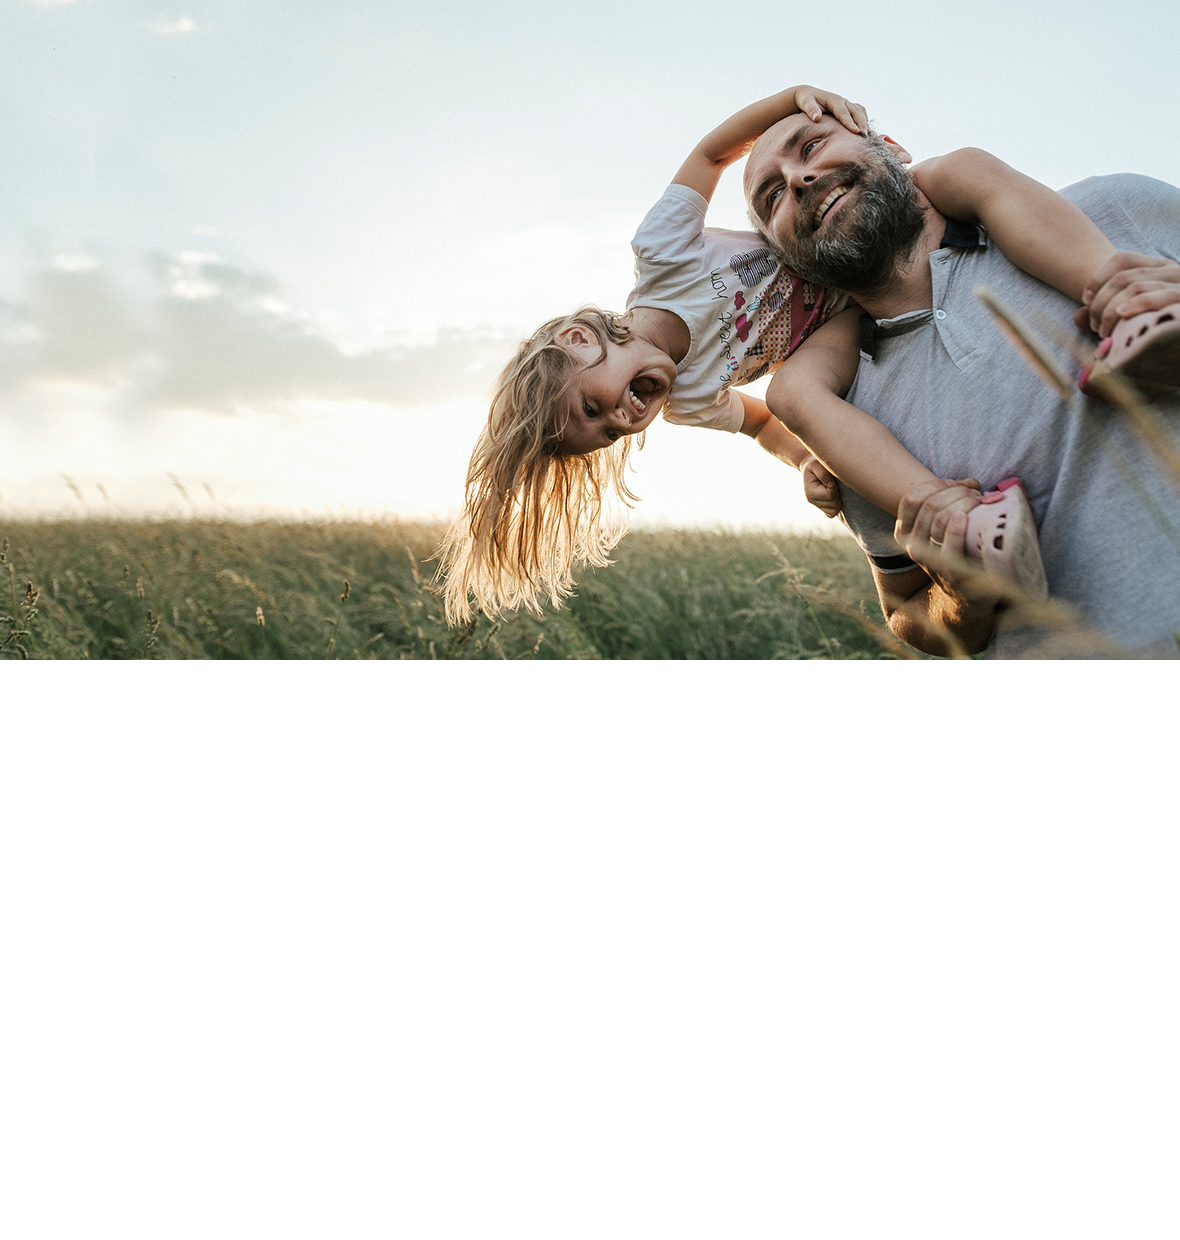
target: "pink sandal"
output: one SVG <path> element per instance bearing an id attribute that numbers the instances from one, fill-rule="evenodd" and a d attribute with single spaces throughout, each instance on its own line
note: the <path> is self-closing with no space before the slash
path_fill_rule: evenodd
<path id="1" fill-rule="evenodd" d="M 1105 399 L 1103 380 L 1107 375 L 1118 373 L 1146 394 L 1155 396 L 1173 393 L 1180 389 L 1180 303 L 1172 306 L 1134 316 L 1119 322 L 1110 336 L 1099 344 L 1094 361 L 1085 366 L 1079 376 L 1078 387 L 1088 396 Z"/>
<path id="2" fill-rule="evenodd" d="M 1028 594 L 1040 599 L 1049 597 L 1034 517 L 1022 484 L 1015 477 L 998 482 L 996 490 L 984 493 L 981 503 L 969 513 L 966 536 L 966 552 L 969 559 L 981 562 L 985 570 L 1016 583 Z"/>

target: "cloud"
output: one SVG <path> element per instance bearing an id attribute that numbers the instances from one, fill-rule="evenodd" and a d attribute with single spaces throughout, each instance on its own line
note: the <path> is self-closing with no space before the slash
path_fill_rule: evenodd
<path id="1" fill-rule="evenodd" d="M 403 407 L 429 405 L 459 398 L 485 398 L 517 339 L 511 332 L 447 329 L 425 344 L 349 352 L 323 334 L 309 318 L 290 306 L 273 278 L 225 264 L 212 253 L 191 251 L 175 255 L 151 255 L 133 269 L 118 271 L 86 254 L 60 254 L 40 264 L 30 277 L 23 299 L 0 302 L 0 392 L 15 396 L 31 387 L 61 384 L 104 389 L 112 406 L 134 416 L 178 408 L 230 414 L 247 409 L 289 409 L 305 401 L 364 401 Z"/>
<path id="2" fill-rule="evenodd" d="M 183 16 L 173 22 L 167 22 L 163 20 L 148 24 L 148 29 L 162 36 L 167 36 L 191 33 L 199 28 L 190 17 Z M 72 0 L 50 0 L 50 2 L 72 2 Z"/>

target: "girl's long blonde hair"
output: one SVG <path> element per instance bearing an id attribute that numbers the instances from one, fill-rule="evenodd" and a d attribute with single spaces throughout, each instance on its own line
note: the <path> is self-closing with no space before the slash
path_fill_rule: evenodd
<path id="1" fill-rule="evenodd" d="M 444 607 L 449 624 L 471 622 L 474 606 L 489 616 L 522 607 L 539 614 L 545 595 L 556 608 L 573 592 L 572 570 L 580 563 L 606 566 L 608 554 L 625 532 L 625 525 L 603 508 L 611 490 L 627 506 L 639 499 L 625 485 L 624 472 L 630 449 L 629 435 L 606 448 L 583 455 L 563 455 L 560 444 L 567 416 L 565 399 L 580 368 L 573 354 L 555 340 L 563 330 L 578 324 L 594 332 L 604 352 L 595 366 L 606 358 L 608 342 L 623 345 L 632 335 L 620 316 L 588 306 L 573 314 L 548 321 L 520 346 L 497 380 L 487 423 L 475 446 L 468 469 L 463 513 L 448 531 L 440 551 L 438 577 L 445 578 Z"/>

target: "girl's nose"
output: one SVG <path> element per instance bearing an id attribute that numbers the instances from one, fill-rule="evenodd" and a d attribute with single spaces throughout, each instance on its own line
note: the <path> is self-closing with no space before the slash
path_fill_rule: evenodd
<path id="1" fill-rule="evenodd" d="M 609 418 L 609 423 L 617 429 L 624 430 L 630 427 L 632 419 L 629 407 L 625 407 L 626 395 L 623 399 L 610 413 Z"/>

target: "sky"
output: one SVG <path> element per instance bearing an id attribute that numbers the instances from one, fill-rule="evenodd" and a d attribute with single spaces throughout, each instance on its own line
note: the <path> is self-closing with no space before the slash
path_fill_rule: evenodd
<path id="1" fill-rule="evenodd" d="M 631 281 L 630 235 L 699 137 L 746 103 L 803 81 L 848 94 L 919 159 L 965 145 L 982 146 L 1055 188 L 1096 173 L 1135 171 L 1180 184 L 1180 148 L 1171 132 L 1180 92 L 1173 64 L 1180 28 L 1177 6 L 1150 0 L 1118 16 L 1099 4 L 868 4 L 764 6 L 746 23 L 703 2 L 412 6 L 350 0 L 192 0 L 171 8 L 135 0 L 0 0 L 0 512 L 390 513 L 410 517 L 454 515 L 492 381 L 516 341 L 545 319 L 589 302 L 621 310 Z M 802 500 L 798 476 L 742 437 L 657 423 L 633 461 L 643 523 L 827 526 Z M 744 226 L 739 167 L 726 173 L 709 215 L 718 227 Z"/>

